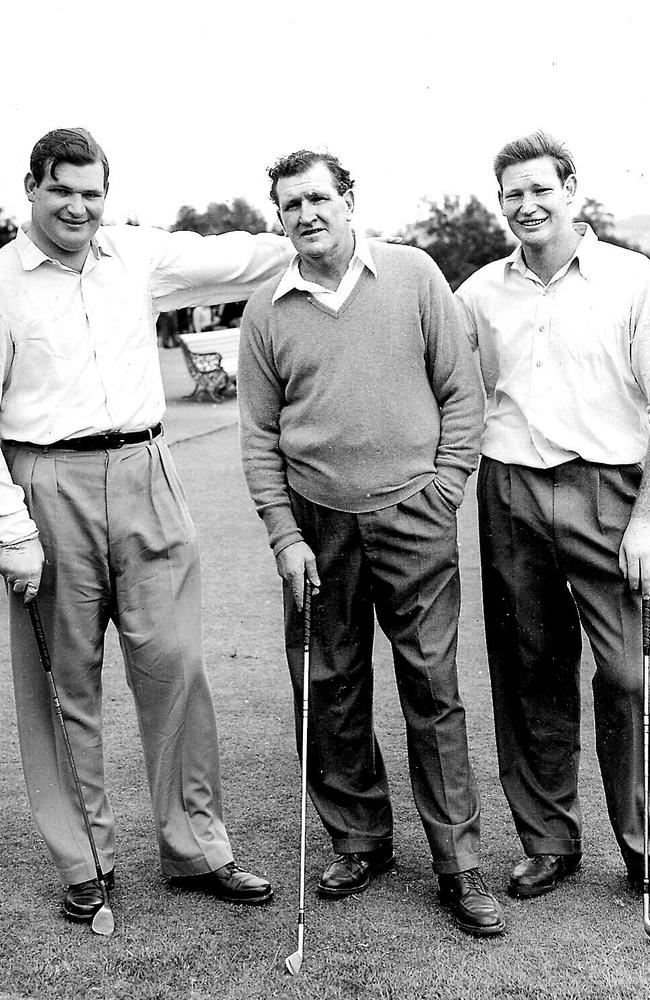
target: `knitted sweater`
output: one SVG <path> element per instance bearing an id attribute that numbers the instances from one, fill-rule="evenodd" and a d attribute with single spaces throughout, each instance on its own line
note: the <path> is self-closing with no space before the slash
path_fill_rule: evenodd
<path id="1" fill-rule="evenodd" d="M 241 449 L 244 472 L 256 509 L 263 519 L 275 554 L 302 537 L 291 510 L 288 486 L 312 502 L 329 508 L 356 513 L 380 509 L 401 502 L 425 487 L 432 479 L 453 507 L 461 504 L 466 478 L 476 466 L 484 403 L 477 373 L 447 282 L 429 256 L 415 248 L 376 242 L 371 246 L 378 277 L 365 269 L 344 305 L 335 313 L 304 292 L 293 290 L 271 304 L 279 277 L 266 282 L 249 301 L 242 321 L 238 378 Z"/>

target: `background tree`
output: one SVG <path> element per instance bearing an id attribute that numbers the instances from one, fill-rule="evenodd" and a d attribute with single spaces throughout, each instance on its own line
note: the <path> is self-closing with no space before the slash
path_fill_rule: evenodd
<path id="1" fill-rule="evenodd" d="M 191 206 L 184 205 L 178 211 L 176 220 L 171 227 L 172 231 L 188 230 L 196 232 L 202 235 L 211 235 L 234 231 L 246 231 L 254 234 L 267 231 L 266 221 L 260 212 L 249 204 L 244 198 L 238 197 L 233 199 L 231 203 L 221 202 L 211 202 L 204 213 L 199 213 Z"/>
<path id="2" fill-rule="evenodd" d="M 636 250 L 640 250 L 639 245 L 627 241 L 620 237 L 616 232 L 614 216 L 596 198 L 586 198 L 578 214 L 575 218 L 575 222 L 585 222 L 589 224 L 600 240 L 625 248 Z"/>
<path id="3" fill-rule="evenodd" d="M 4 246 L 16 237 L 17 227 L 12 219 L 6 217 L 3 210 L 0 206 L 0 246 Z"/>
<path id="4" fill-rule="evenodd" d="M 425 250 L 437 263 L 453 289 L 457 288 L 470 274 L 485 264 L 505 256 L 510 252 L 510 245 L 505 232 L 499 221 L 474 195 L 462 205 L 459 196 L 445 195 L 442 205 L 427 199 L 424 203 L 427 215 L 403 231 L 404 242 Z"/>

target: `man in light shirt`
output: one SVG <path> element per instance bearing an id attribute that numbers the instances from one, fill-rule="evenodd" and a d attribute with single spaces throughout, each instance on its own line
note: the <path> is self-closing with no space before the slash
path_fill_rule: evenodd
<path id="1" fill-rule="evenodd" d="M 650 392 L 650 262 L 644 255 L 600 242 L 588 225 L 571 222 L 576 179 L 572 157 L 563 144 L 541 131 L 506 145 L 494 160 L 502 211 L 519 244 L 509 258 L 489 264 L 470 277 L 457 292 L 472 347 L 478 348 L 487 400 L 478 487 L 485 621 L 501 779 L 526 856 L 513 870 L 508 891 L 527 899 L 549 891 L 579 867 L 582 854 L 582 816 L 577 790 L 580 743 L 580 686 L 581 624 L 588 637 L 596 664 L 593 686 L 597 749 L 610 819 L 632 885 L 641 885 L 643 870 L 643 728 L 640 599 L 650 591 L 650 487 L 648 483 L 646 406 Z"/>
<path id="2" fill-rule="evenodd" d="M 302 597 L 305 574 L 318 593 L 312 619 L 308 779 L 311 798 L 333 843 L 335 857 L 321 877 L 317 892 L 329 900 L 366 890 L 371 879 L 394 864 L 392 814 L 386 772 L 373 728 L 372 659 L 374 613 L 391 643 L 407 733 L 413 792 L 428 840 L 442 898 L 464 930 L 479 935 L 501 934 L 505 925 L 502 908 L 487 889 L 479 871 L 479 799 L 468 755 L 464 710 L 458 694 L 456 655 L 459 597 L 456 515 L 468 474 L 475 468 L 483 407 L 479 382 L 448 285 L 429 256 L 414 248 L 366 242 L 352 230 L 353 184 L 348 171 L 332 156 L 302 150 L 279 161 L 269 172 L 279 217 L 297 252 L 287 271 L 254 294 L 243 315 L 238 378 L 243 465 L 251 494 L 267 529 L 284 587 L 286 648 L 295 696 L 296 722 L 300 744 L 302 689 Z"/>
<path id="3" fill-rule="evenodd" d="M 201 648 L 199 563 L 195 531 L 161 428 L 164 402 L 154 323 L 158 312 L 194 304 L 241 300 L 289 260 L 288 241 L 277 236 L 240 233 L 209 237 L 129 226 L 100 227 L 109 180 L 107 157 L 84 129 L 59 129 L 45 135 L 34 147 L 24 186 L 32 208 L 30 223 L 0 253 L 0 368 L 4 374 L 0 412 L 0 570 L 9 586 L 12 661 L 21 753 L 31 807 L 64 884 L 64 913 L 73 920 L 90 921 L 103 901 L 83 823 L 57 733 L 46 682 L 24 605 L 38 593 L 40 611 L 103 872 L 112 886 L 115 845 L 113 817 L 104 787 L 101 712 L 101 673 L 104 633 L 111 619 L 118 629 L 128 678 L 135 699 L 164 874 L 181 886 L 234 902 L 261 903 L 272 898 L 269 882 L 236 867 L 223 822 L 216 724 Z"/>

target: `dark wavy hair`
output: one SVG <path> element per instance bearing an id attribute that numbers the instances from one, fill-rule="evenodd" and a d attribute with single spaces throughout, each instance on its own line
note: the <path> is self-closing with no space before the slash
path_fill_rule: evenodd
<path id="1" fill-rule="evenodd" d="M 572 155 L 564 142 L 556 139 L 542 129 L 530 134 L 506 144 L 495 157 L 494 164 L 494 171 L 500 187 L 502 183 L 502 175 L 506 168 L 513 165 L 544 157 L 549 157 L 553 159 L 558 176 L 562 184 L 576 171 Z"/>
<path id="2" fill-rule="evenodd" d="M 39 186 L 47 172 L 52 179 L 56 179 L 56 169 L 62 163 L 71 163 L 78 166 L 96 163 L 102 163 L 104 178 L 104 190 L 108 188 L 109 166 L 106 155 L 89 131 L 83 128 L 64 129 L 60 128 L 49 132 L 37 141 L 30 156 L 30 170 Z"/>
<path id="3" fill-rule="evenodd" d="M 349 172 L 341 164 L 337 157 L 327 152 L 321 153 L 309 150 L 300 150 L 280 158 L 267 171 L 272 182 L 270 192 L 270 199 L 279 207 L 277 195 L 277 183 L 280 179 L 301 174 L 317 163 L 323 162 L 330 171 L 339 194 L 343 194 L 354 187 L 354 183 Z"/>

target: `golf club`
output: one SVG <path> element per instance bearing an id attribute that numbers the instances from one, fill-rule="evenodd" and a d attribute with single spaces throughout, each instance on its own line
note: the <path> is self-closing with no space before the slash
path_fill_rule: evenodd
<path id="1" fill-rule="evenodd" d="M 307 752 L 309 683 L 311 631 L 311 582 L 305 577 L 303 604 L 303 665 L 302 732 L 301 775 L 301 824 L 300 847 L 300 871 L 298 925 L 298 949 L 285 959 L 285 966 L 290 975 L 296 975 L 300 972 L 303 960 L 304 932 L 304 914 L 306 846 L 307 762 Z"/>
<path id="2" fill-rule="evenodd" d="M 51 662 L 40 615 L 35 598 L 27 605 L 42 665 L 47 677 L 56 714 L 59 720 L 71 771 L 82 812 L 99 884 L 102 892 L 103 902 L 92 919 L 91 928 L 95 934 L 110 936 L 114 930 L 114 918 L 109 901 L 109 896 L 99 859 L 79 778 L 52 670 Z"/>
<path id="3" fill-rule="evenodd" d="M 643 929 L 650 937 L 650 884 L 648 880 L 648 798 L 648 783 L 650 779 L 648 764 L 648 754 L 650 723 L 649 713 L 650 663 L 650 597 L 644 597 L 642 603 L 643 647 Z"/>

